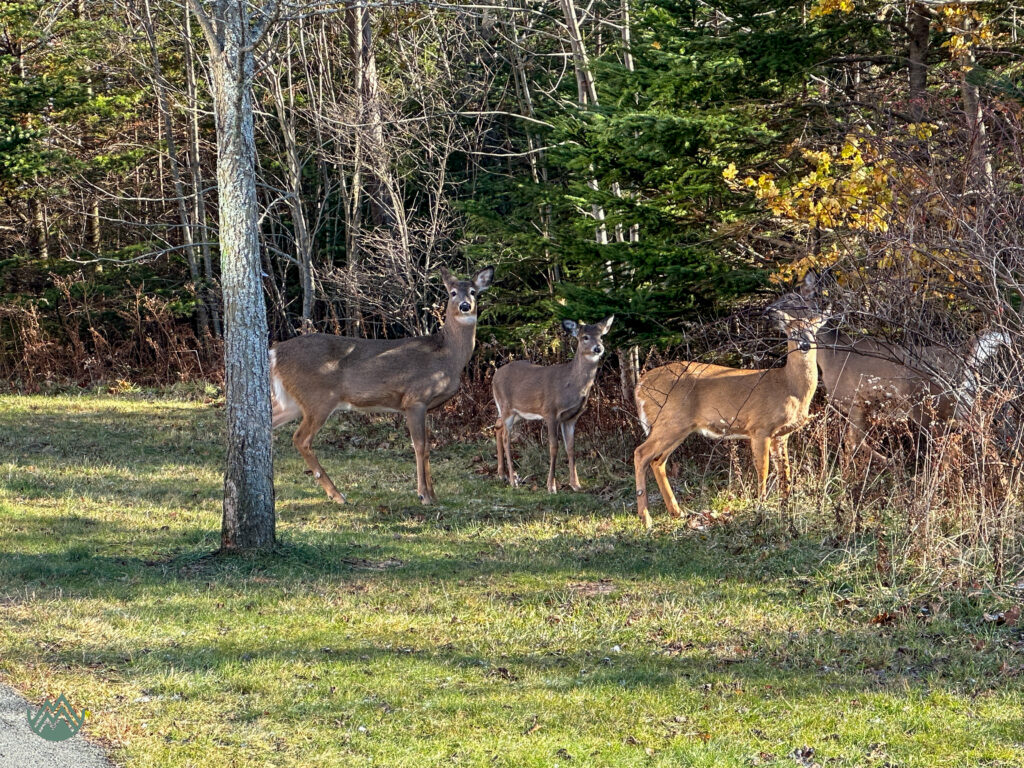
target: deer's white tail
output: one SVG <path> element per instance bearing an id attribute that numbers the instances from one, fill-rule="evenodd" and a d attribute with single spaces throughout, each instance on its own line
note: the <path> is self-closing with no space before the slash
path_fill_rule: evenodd
<path id="1" fill-rule="evenodd" d="M 649 436 L 651 431 L 651 426 L 645 411 L 645 402 L 641 397 L 637 396 L 636 400 L 638 416 L 645 435 L 645 436 Z"/>
<path id="2" fill-rule="evenodd" d="M 1007 333 L 1000 331 L 988 331 L 977 338 L 965 363 L 964 374 L 964 379 L 956 395 L 957 402 L 954 414 L 955 418 L 964 418 L 969 411 L 973 408 L 978 389 L 981 385 L 979 370 L 1002 346 L 1011 346 L 1011 339 Z"/>
<path id="3" fill-rule="evenodd" d="M 276 427 L 297 417 L 302 411 L 293 398 L 289 395 L 277 370 L 276 350 L 270 349 L 269 354 L 272 399 L 273 411 L 273 426 Z"/>

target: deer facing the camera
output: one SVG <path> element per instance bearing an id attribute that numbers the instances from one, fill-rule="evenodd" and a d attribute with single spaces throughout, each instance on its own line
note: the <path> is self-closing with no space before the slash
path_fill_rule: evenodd
<path id="1" fill-rule="evenodd" d="M 744 439 L 750 442 L 758 478 L 758 499 L 765 497 L 770 456 L 774 454 L 784 498 L 788 498 L 790 487 L 787 437 L 802 426 L 808 417 L 808 409 L 818 383 L 815 335 L 825 320 L 820 316 L 797 318 L 778 310 L 772 310 L 776 323 L 786 333 L 788 352 L 785 366 L 768 370 L 738 369 L 696 362 L 678 362 L 653 369 L 640 378 L 635 395 L 639 418 L 648 438 L 634 452 L 635 477 L 639 518 L 645 526 L 651 527 L 647 496 L 646 475 L 650 466 L 671 516 L 680 517 L 681 511 L 666 474 L 666 464 L 671 453 L 694 431 L 715 439 Z"/>
<path id="2" fill-rule="evenodd" d="M 416 456 L 417 487 L 420 500 L 427 505 L 435 500 L 429 461 L 429 436 L 426 413 L 451 399 L 459 389 L 461 374 L 474 351 L 479 293 L 490 287 L 494 270 L 488 266 L 468 281 L 458 280 L 442 267 L 441 276 L 448 294 L 445 322 L 439 331 L 429 336 L 394 339 L 362 339 L 323 334 L 302 335 L 277 344 L 270 352 L 273 399 L 273 428 L 280 426 L 302 415 L 302 421 L 293 436 L 293 442 L 317 481 L 332 500 L 343 504 L 345 499 L 323 469 L 311 447 L 314 437 L 334 410 L 404 413 Z"/>
<path id="3" fill-rule="evenodd" d="M 499 368 L 493 377 L 492 390 L 498 413 L 495 429 L 497 449 L 498 477 L 507 477 L 512 487 L 517 485 L 511 454 L 511 430 L 518 420 L 544 420 L 548 435 L 549 455 L 548 492 L 556 492 L 555 470 L 559 431 L 565 444 L 569 467 L 569 485 L 574 490 L 581 490 L 575 463 L 574 438 L 576 422 L 585 406 L 604 352 L 603 337 L 610 330 L 614 315 L 599 323 L 586 325 L 569 320 L 563 321 L 563 328 L 578 340 L 576 355 L 571 362 L 557 365 L 541 366 L 525 361 L 516 361 Z"/>

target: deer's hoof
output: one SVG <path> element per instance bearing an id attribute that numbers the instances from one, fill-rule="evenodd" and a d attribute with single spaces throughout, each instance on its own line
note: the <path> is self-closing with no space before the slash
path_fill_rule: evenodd
<path id="1" fill-rule="evenodd" d="M 339 492 L 332 493 L 334 494 L 329 493 L 328 495 L 331 500 L 338 504 L 342 505 L 347 503 L 346 497 Z"/>
<path id="2" fill-rule="evenodd" d="M 687 522 L 687 528 L 692 530 L 703 531 L 707 529 L 708 525 L 708 519 L 703 515 L 699 514 L 690 518 Z"/>
<path id="3" fill-rule="evenodd" d="M 576 482 L 578 483 L 572 484 L 570 484 L 570 488 L 574 491 L 577 492 L 582 491 L 582 487 L 580 483 Z"/>
<path id="4" fill-rule="evenodd" d="M 639 514 L 641 524 L 642 524 L 645 529 L 650 530 L 653 524 L 652 519 L 649 513 L 644 511 Z"/>

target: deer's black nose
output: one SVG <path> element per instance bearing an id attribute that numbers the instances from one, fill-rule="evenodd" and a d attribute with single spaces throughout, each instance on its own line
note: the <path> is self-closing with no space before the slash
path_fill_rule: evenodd
<path id="1" fill-rule="evenodd" d="M 471 302 L 466 301 L 462 301 L 459 306 L 460 311 L 465 312 L 469 312 L 472 308 Z"/>
<path id="2" fill-rule="evenodd" d="M 805 340 L 801 340 L 798 345 L 799 349 L 803 352 L 808 352 L 811 348 L 811 343 Z"/>
<path id="3" fill-rule="evenodd" d="M 603 353 L 603 347 L 600 345 L 596 345 L 593 349 L 594 353 L 599 355 Z"/>

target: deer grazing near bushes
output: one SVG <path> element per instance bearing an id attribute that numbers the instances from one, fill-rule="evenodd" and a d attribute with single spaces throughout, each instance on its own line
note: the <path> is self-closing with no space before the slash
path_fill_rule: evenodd
<path id="1" fill-rule="evenodd" d="M 430 470 L 427 413 L 451 399 L 459 389 L 461 374 L 474 351 L 477 319 L 477 298 L 492 282 L 494 270 L 489 266 L 467 281 L 458 280 L 442 267 L 441 276 L 448 294 L 445 322 L 439 331 L 429 336 L 386 340 L 352 338 L 326 334 L 303 335 L 280 343 L 270 350 L 274 429 L 301 416 L 302 420 L 292 440 L 316 480 L 332 500 L 342 504 L 346 501 L 320 464 L 310 445 L 329 416 L 336 410 L 404 413 L 415 452 L 418 496 L 425 505 L 436 501 Z"/>
<path id="2" fill-rule="evenodd" d="M 972 408 L 980 381 L 978 372 L 987 360 L 1002 346 L 1010 346 L 1009 336 L 1003 331 L 986 331 L 974 338 L 966 355 L 938 345 L 907 348 L 868 337 L 852 338 L 837 330 L 821 330 L 817 335 L 817 361 L 828 402 L 847 418 L 843 441 L 846 450 L 852 455 L 865 447 L 870 412 L 876 411 L 891 417 L 903 417 L 919 428 L 926 429 L 933 423 L 965 418 Z M 812 271 L 805 278 L 796 300 L 817 299 L 819 280 Z M 873 455 L 885 461 L 872 450 Z"/>
<path id="3" fill-rule="evenodd" d="M 598 323 L 586 325 L 569 320 L 562 321 L 564 329 L 578 340 L 576 356 L 570 363 L 547 366 L 536 365 L 526 361 L 514 361 L 498 369 L 493 377 L 492 390 L 498 413 L 495 429 L 497 449 L 498 477 L 507 477 L 512 487 L 517 485 L 511 450 L 511 430 L 518 419 L 543 420 L 547 428 L 549 447 L 549 469 L 546 488 L 552 493 L 556 492 L 555 470 L 559 430 L 565 444 L 569 467 L 569 485 L 574 490 L 581 490 L 575 463 L 574 438 L 576 422 L 585 406 L 604 352 L 603 336 L 608 333 L 614 319 L 614 315 Z"/>
<path id="4" fill-rule="evenodd" d="M 715 439 L 744 439 L 750 442 L 758 478 L 758 499 L 765 497 L 770 456 L 774 455 L 783 497 L 788 499 L 790 486 L 787 437 L 806 422 L 810 403 L 818 383 L 815 336 L 826 318 L 819 315 L 798 318 L 782 310 L 772 309 L 771 313 L 780 329 L 786 333 L 788 353 L 785 366 L 767 370 L 739 369 L 697 362 L 676 362 L 650 370 L 640 378 L 635 393 L 637 412 L 648 439 L 634 451 L 636 491 L 639 517 L 646 528 L 651 526 L 647 495 L 647 469 L 651 468 L 668 510 L 674 518 L 682 515 L 667 476 L 666 464 L 671 453 L 694 431 Z"/>

